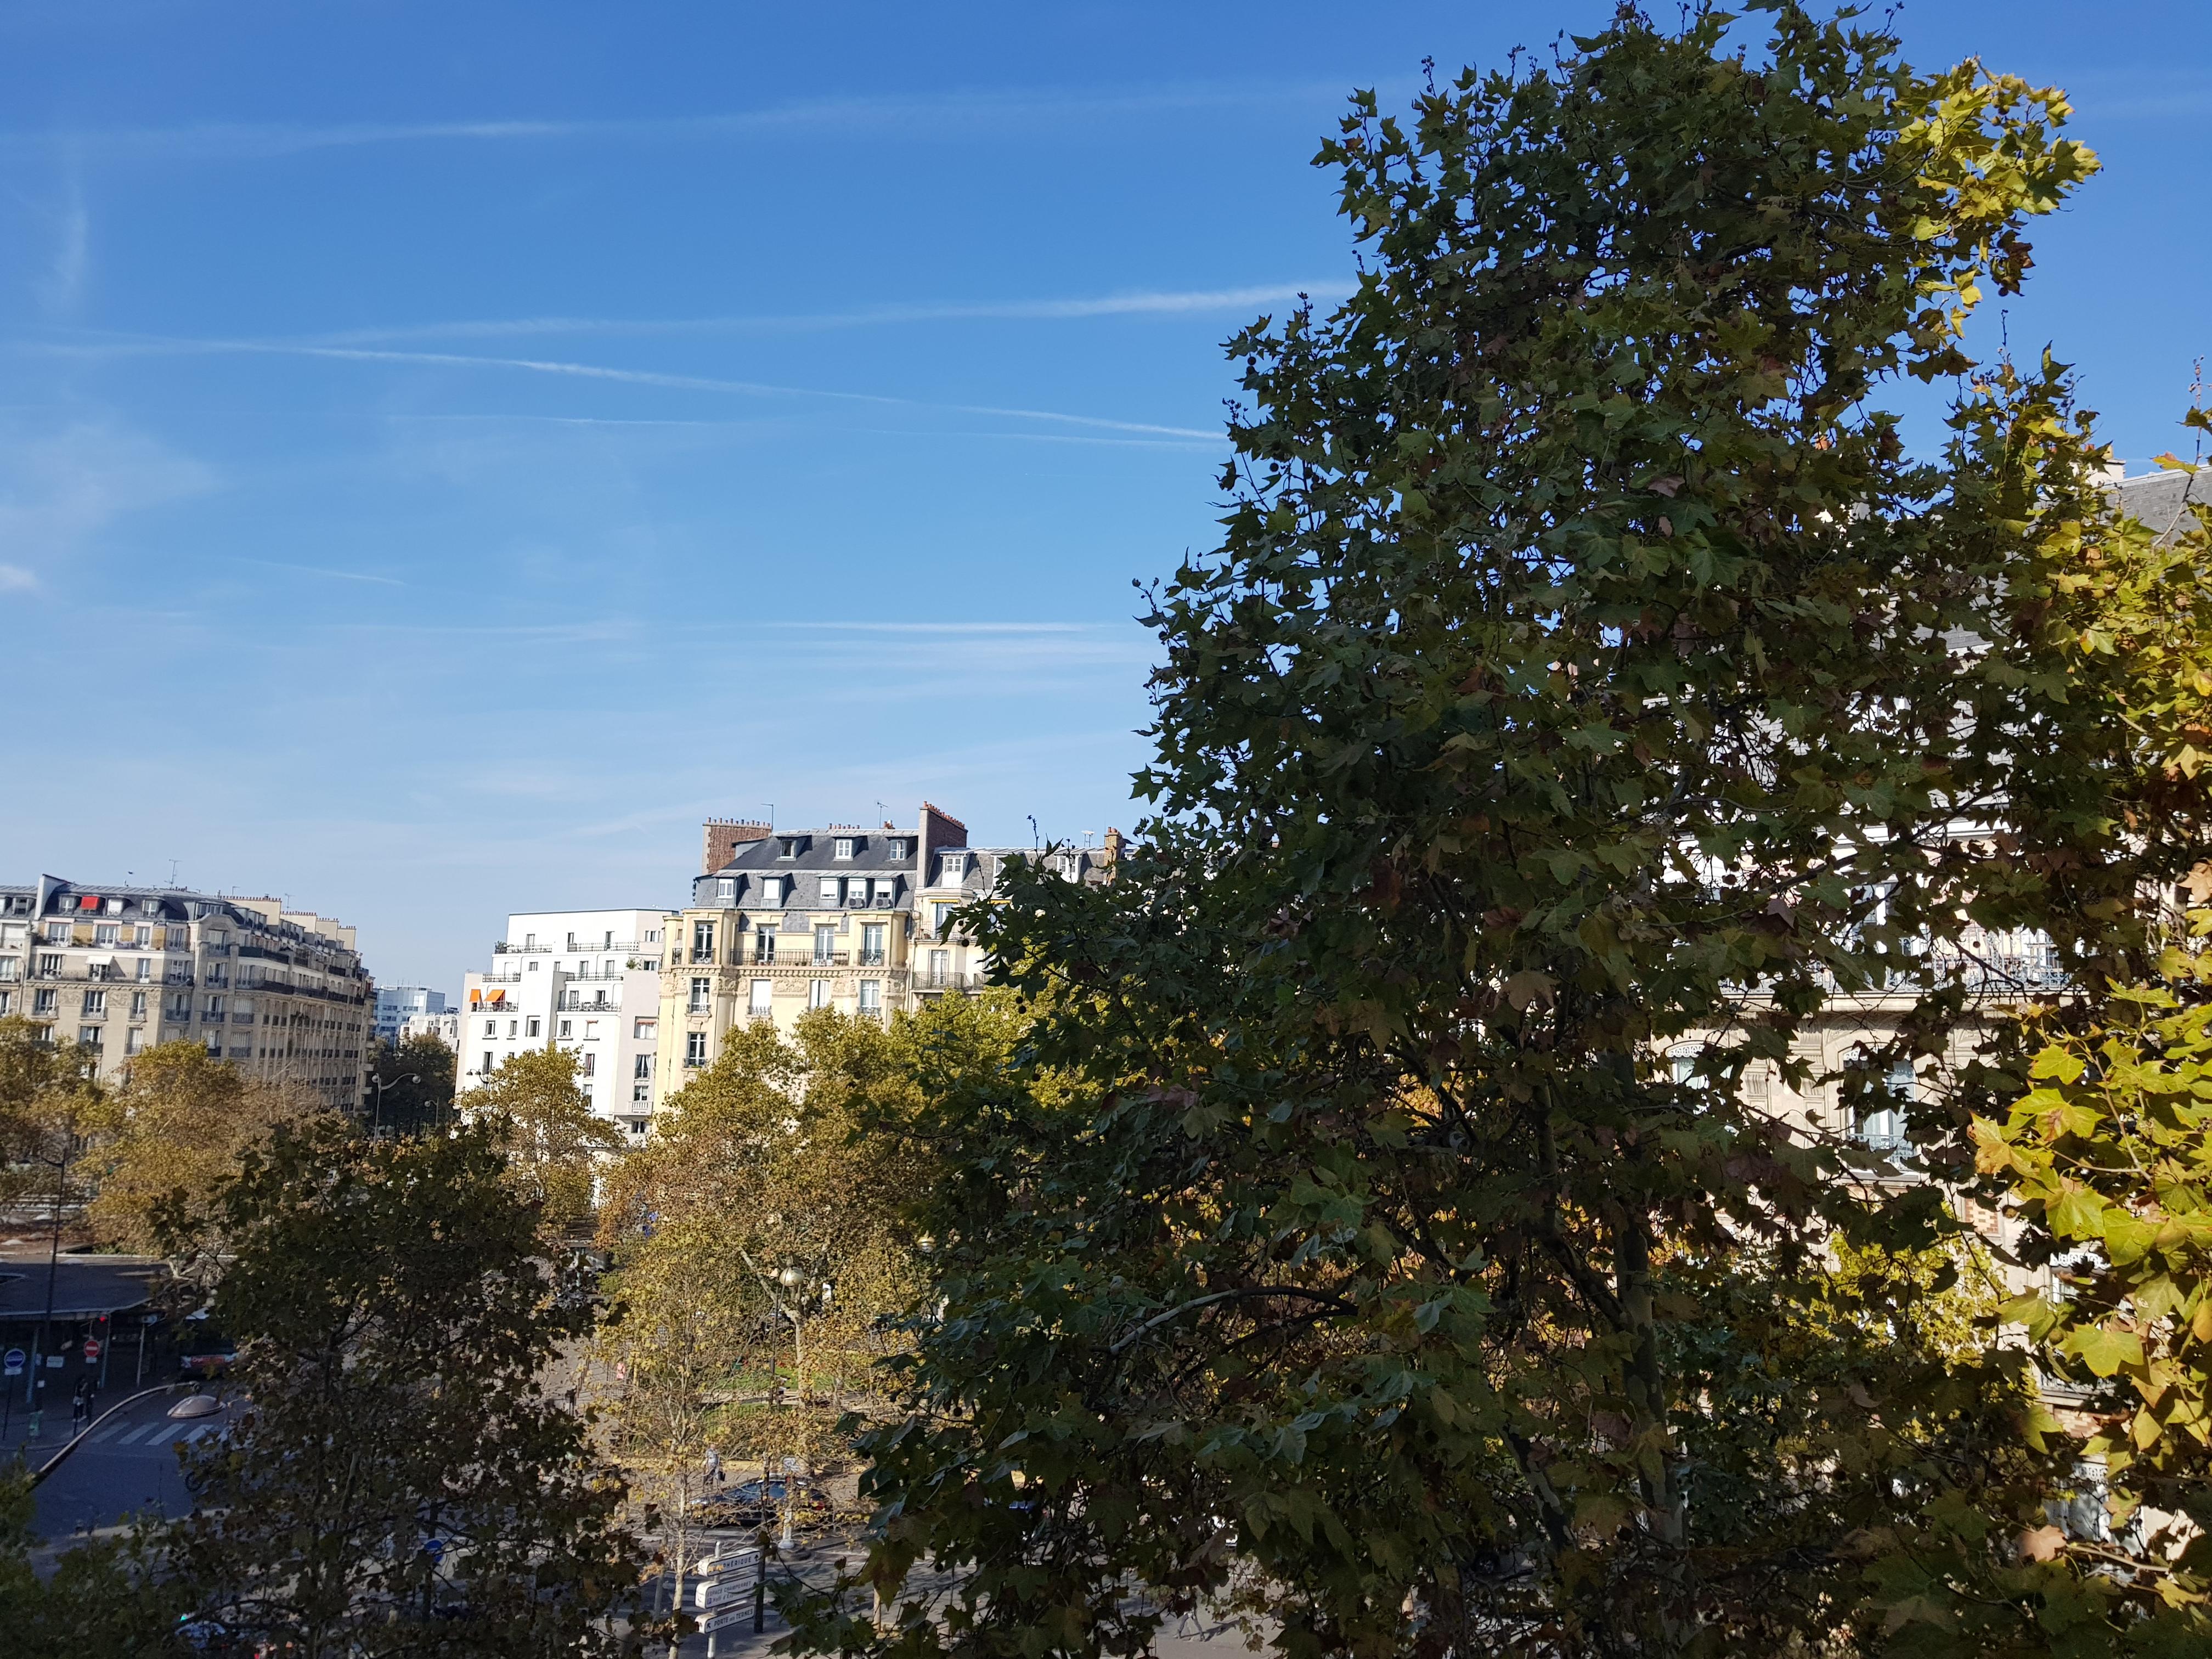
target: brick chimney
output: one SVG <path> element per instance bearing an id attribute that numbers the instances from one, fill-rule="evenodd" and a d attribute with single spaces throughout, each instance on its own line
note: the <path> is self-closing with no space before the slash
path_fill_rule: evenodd
<path id="1" fill-rule="evenodd" d="M 703 832 L 702 873 L 712 873 L 728 865 L 738 845 L 766 838 L 771 832 L 771 826 L 763 821 L 712 818 L 704 821 Z"/>

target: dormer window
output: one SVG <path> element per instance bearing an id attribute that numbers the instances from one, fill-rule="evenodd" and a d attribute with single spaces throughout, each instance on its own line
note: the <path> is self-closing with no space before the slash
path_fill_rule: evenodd
<path id="1" fill-rule="evenodd" d="M 963 880 L 967 870 L 967 855 L 963 851 L 942 854 L 940 861 L 939 881 L 942 885 L 958 885 Z"/>
<path id="2" fill-rule="evenodd" d="M 737 883 L 735 878 L 721 878 L 717 879 L 716 894 L 719 902 L 726 904 L 735 901 Z"/>
<path id="3" fill-rule="evenodd" d="M 834 839 L 834 857 L 838 860 L 850 860 L 854 856 L 857 845 L 856 837 L 838 837 Z"/>
<path id="4" fill-rule="evenodd" d="M 796 856 L 799 847 L 800 837 L 794 836 L 778 837 L 780 850 L 779 857 L 782 859 L 792 859 Z"/>

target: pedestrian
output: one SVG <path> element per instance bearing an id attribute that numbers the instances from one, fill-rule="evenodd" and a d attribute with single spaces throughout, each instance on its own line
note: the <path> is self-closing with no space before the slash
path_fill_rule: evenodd
<path id="1" fill-rule="evenodd" d="M 88 1403 L 84 1386 L 81 1382 L 72 1396 L 72 1435 L 81 1432 L 88 1411 Z"/>
<path id="2" fill-rule="evenodd" d="M 726 1479 L 722 1463 L 718 1449 L 709 1447 L 706 1459 L 706 1474 L 709 1483 L 716 1485 L 723 1483 Z"/>

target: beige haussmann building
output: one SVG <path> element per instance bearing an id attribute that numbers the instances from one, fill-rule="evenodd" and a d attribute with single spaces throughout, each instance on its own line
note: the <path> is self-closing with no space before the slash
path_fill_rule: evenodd
<path id="1" fill-rule="evenodd" d="M 280 900 L 121 885 L 87 885 L 46 875 L 30 886 L 0 886 L 0 1014 L 26 1017 L 58 1040 L 75 1041 L 100 1056 L 101 1075 L 113 1077 L 136 1054 L 157 1043 L 189 1038 L 256 1079 L 305 1085 L 336 1110 L 358 1109 L 374 1018 L 374 985 L 361 963 L 353 928 L 312 912 L 288 909 Z"/>
<path id="2" fill-rule="evenodd" d="M 1046 856 L 1063 878 L 1097 883 L 1109 878 L 1120 837 L 1109 830 L 1104 848 L 1037 854 L 1024 849 L 969 847 L 966 824 L 926 802 L 913 828 L 843 824 L 795 830 L 748 820 L 712 819 L 704 827 L 704 854 L 690 906 L 669 919 L 665 961 L 661 975 L 653 1101 L 656 1108 L 718 1056 L 730 1031 L 764 1019 L 785 1032 L 809 1009 L 825 1007 L 883 1020 L 937 997 L 971 994 L 989 981 L 988 956 L 952 920 L 957 910 L 994 890 L 1008 861 Z"/>

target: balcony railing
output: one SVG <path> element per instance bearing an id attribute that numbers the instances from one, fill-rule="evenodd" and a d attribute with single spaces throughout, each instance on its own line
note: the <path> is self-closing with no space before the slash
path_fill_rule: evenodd
<path id="1" fill-rule="evenodd" d="M 553 947 L 536 945 L 515 945 L 501 941 L 495 942 L 493 949 L 495 954 L 550 954 Z"/>
<path id="2" fill-rule="evenodd" d="M 863 951 L 856 954 L 857 966 L 882 968 L 885 964 L 886 954 L 884 951 Z"/>
<path id="3" fill-rule="evenodd" d="M 969 992 L 982 988 L 986 982 L 985 977 L 979 974 L 972 974 L 920 972 L 914 975 L 910 981 L 912 988 L 917 991 L 954 991 Z"/>

